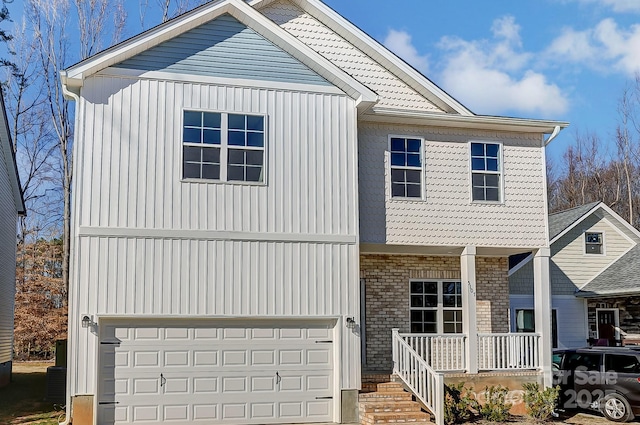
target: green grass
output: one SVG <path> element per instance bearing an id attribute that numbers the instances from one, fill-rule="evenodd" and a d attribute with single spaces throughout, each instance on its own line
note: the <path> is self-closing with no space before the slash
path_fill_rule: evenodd
<path id="1" fill-rule="evenodd" d="M 46 369 L 52 363 L 34 362 L 26 362 L 24 363 L 14 363 L 13 370 L 13 381 L 7 386 L 0 388 L 0 424 L 13 425 L 56 425 L 59 419 L 63 419 L 64 410 L 62 406 L 56 405 L 45 400 L 46 390 Z"/>

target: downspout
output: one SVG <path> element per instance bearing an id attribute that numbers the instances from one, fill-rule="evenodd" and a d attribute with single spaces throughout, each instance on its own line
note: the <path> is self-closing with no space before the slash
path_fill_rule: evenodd
<path id="1" fill-rule="evenodd" d="M 61 83 L 64 97 L 70 99 L 74 101 L 78 104 L 80 99 L 79 94 L 69 90 L 67 86 L 67 79 L 66 72 L 62 71 L 60 74 Z M 71 395 L 69 389 L 69 376 L 67 372 L 67 380 L 66 385 L 67 389 L 66 393 L 65 420 L 62 422 L 58 422 L 58 425 L 69 425 L 71 422 Z M 67 358 L 67 365 L 69 365 L 69 359 Z M 71 354 L 68 353 L 67 357 Z"/>
<path id="2" fill-rule="evenodd" d="M 545 147 L 553 140 L 557 137 L 561 130 L 561 127 L 559 126 L 555 126 L 553 131 L 551 135 L 544 141 L 544 147 Z"/>

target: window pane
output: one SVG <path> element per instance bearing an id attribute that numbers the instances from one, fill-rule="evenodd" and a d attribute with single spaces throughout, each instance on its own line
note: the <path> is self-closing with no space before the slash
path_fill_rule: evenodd
<path id="1" fill-rule="evenodd" d="M 183 159 L 186 163 L 187 161 L 192 162 L 200 162 L 201 160 L 201 154 L 202 148 L 196 147 L 183 146 Z"/>
<path id="2" fill-rule="evenodd" d="M 421 282 L 411 282 L 411 292 L 414 293 L 422 293 L 423 289 L 423 283 Z"/>
<path id="3" fill-rule="evenodd" d="M 499 144 L 486 144 L 486 156 L 496 158 L 498 157 L 499 148 Z"/>
<path id="4" fill-rule="evenodd" d="M 476 170 L 483 171 L 485 170 L 485 162 L 484 158 L 472 158 L 472 170 Z"/>
<path id="5" fill-rule="evenodd" d="M 406 174 L 405 172 L 407 182 L 416 183 L 420 183 L 421 181 L 421 171 L 415 170 L 406 170 Z"/>
<path id="6" fill-rule="evenodd" d="M 601 233 L 586 233 L 586 242 L 591 243 L 601 243 L 601 239 L 602 235 Z"/>
<path id="7" fill-rule="evenodd" d="M 242 166 L 235 166 L 229 165 L 227 171 L 227 176 L 228 180 L 233 181 L 243 181 L 245 180 L 244 175 L 244 167 Z"/>
<path id="8" fill-rule="evenodd" d="M 220 130 L 205 130 L 207 129 L 203 130 L 203 143 L 212 144 L 220 144 L 221 135 Z"/>
<path id="9" fill-rule="evenodd" d="M 203 125 L 204 127 L 215 128 L 219 129 L 221 126 L 221 114 L 219 113 L 204 113 L 204 121 Z"/>
<path id="10" fill-rule="evenodd" d="M 438 305 L 438 299 L 437 295 L 425 295 L 424 298 L 424 306 L 427 307 L 437 307 Z"/>
<path id="11" fill-rule="evenodd" d="M 424 323 L 423 326 L 423 333 L 437 333 L 437 324 L 435 323 Z"/>
<path id="12" fill-rule="evenodd" d="M 201 143 L 201 129 L 185 128 L 183 130 L 183 142 L 188 143 Z"/>
<path id="13" fill-rule="evenodd" d="M 192 111 L 184 111 L 184 123 L 182 123 L 186 126 L 192 126 L 201 127 L 202 123 L 202 112 Z"/>
<path id="14" fill-rule="evenodd" d="M 459 288 L 458 284 L 455 282 L 443 282 L 443 294 L 455 294 L 458 292 Z"/>
<path id="15" fill-rule="evenodd" d="M 391 141 L 391 150 L 393 151 L 400 152 L 404 152 L 405 150 L 405 141 L 404 139 L 396 138 L 392 138 Z"/>
<path id="16" fill-rule="evenodd" d="M 258 182 L 262 181 L 262 167 L 260 166 L 256 167 L 248 166 L 246 169 L 246 181 Z"/>
<path id="17" fill-rule="evenodd" d="M 495 172 L 499 171 L 498 163 L 497 159 L 492 159 L 488 158 L 486 162 L 486 167 L 487 171 L 495 171 Z"/>
<path id="18" fill-rule="evenodd" d="M 437 284 L 437 282 L 424 282 L 424 293 L 432 294 L 437 295 L 438 291 Z"/>
<path id="19" fill-rule="evenodd" d="M 456 296 L 452 295 L 444 295 L 443 298 L 443 306 L 446 307 L 455 307 L 456 305 Z"/>
<path id="20" fill-rule="evenodd" d="M 203 148 L 202 151 L 202 161 L 205 162 L 211 163 L 215 163 L 219 164 L 220 162 L 220 149 L 218 148 Z"/>
<path id="21" fill-rule="evenodd" d="M 247 151 L 246 154 L 246 163 L 249 165 L 263 165 L 263 151 Z"/>
<path id="22" fill-rule="evenodd" d="M 229 131 L 228 134 L 228 143 L 229 145 L 240 146 L 245 146 L 245 132 L 237 131 Z"/>
<path id="23" fill-rule="evenodd" d="M 484 144 L 480 143 L 472 143 L 471 146 L 471 155 L 474 156 L 484 156 Z"/>
<path id="24" fill-rule="evenodd" d="M 405 182 L 405 170 L 393 169 L 391 171 L 391 178 L 392 182 Z"/>
<path id="25" fill-rule="evenodd" d="M 500 201 L 499 190 L 500 189 L 494 188 L 487 188 L 486 191 L 486 196 L 485 200 L 488 201 Z"/>
<path id="26" fill-rule="evenodd" d="M 406 189 L 406 196 L 412 198 L 419 198 L 422 196 L 421 191 L 421 187 L 420 185 L 412 184 L 407 184 Z"/>
<path id="27" fill-rule="evenodd" d="M 407 142 L 407 151 L 410 152 L 420 152 L 421 142 L 421 140 L 417 139 L 408 139 Z"/>
<path id="28" fill-rule="evenodd" d="M 424 305 L 423 300 L 423 296 L 421 295 L 412 295 L 410 299 L 411 299 L 411 307 L 423 307 Z"/>
<path id="29" fill-rule="evenodd" d="M 586 246 L 586 250 L 585 252 L 589 254 L 602 254 L 602 245 L 594 244 L 587 244 Z"/>
<path id="30" fill-rule="evenodd" d="M 247 130 L 263 131 L 264 129 L 264 117 L 260 116 L 247 116 Z"/>
<path id="31" fill-rule="evenodd" d="M 407 157 L 407 166 L 416 167 L 420 167 L 421 165 L 420 155 L 418 154 L 408 154 Z"/>
<path id="32" fill-rule="evenodd" d="M 415 310 L 410 313 L 412 323 L 413 322 L 422 322 L 422 311 L 418 310 Z"/>
<path id="33" fill-rule="evenodd" d="M 635 355 L 627 355 L 605 354 L 605 370 L 608 372 L 624 373 L 628 373 L 637 374 L 640 370 L 640 364 L 637 359 Z"/>
<path id="34" fill-rule="evenodd" d="M 411 325 L 411 332 L 414 333 L 424 333 L 423 327 L 421 322 L 412 322 Z"/>
<path id="35" fill-rule="evenodd" d="M 186 163 L 186 161 L 183 165 L 183 178 L 199 178 L 201 177 L 200 172 L 200 164 L 198 163 Z"/>
<path id="36" fill-rule="evenodd" d="M 433 324 L 437 323 L 437 312 L 434 310 L 424 310 L 423 313 L 423 321 L 426 323 L 433 323 Z"/>
<path id="37" fill-rule="evenodd" d="M 264 145 L 264 138 L 262 133 L 253 133 L 249 132 L 251 133 L 247 133 L 247 146 L 258 147 L 263 147 Z"/>
<path id="38" fill-rule="evenodd" d="M 207 179 L 213 179 L 218 180 L 220 177 L 220 167 L 219 165 L 207 164 L 203 164 L 202 167 L 202 178 Z"/>
<path id="39" fill-rule="evenodd" d="M 479 201 L 485 200 L 484 188 L 478 188 L 474 187 L 473 190 L 473 200 L 481 200 Z"/>
<path id="40" fill-rule="evenodd" d="M 245 128 L 245 115 L 229 114 L 228 117 L 228 128 L 231 129 L 239 129 L 244 130 Z"/>
<path id="41" fill-rule="evenodd" d="M 499 176 L 495 174 L 486 174 L 488 175 L 484 175 L 485 185 L 488 187 L 498 187 L 499 185 Z"/>
<path id="42" fill-rule="evenodd" d="M 403 184 L 392 184 L 392 196 L 395 197 L 404 197 L 406 196 L 405 191 L 405 185 Z"/>
<path id="43" fill-rule="evenodd" d="M 472 185 L 475 187 L 481 187 L 485 185 L 484 174 L 476 173 L 475 172 L 472 176 Z"/>
<path id="44" fill-rule="evenodd" d="M 456 324 L 453 322 L 446 322 L 446 320 L 443 324 L 443 332 L 446 333 L 456 333 Z"/>
<path id="45" fill-rule="evenodd" d="M 405 154 L 403 153 L 392 153 L 391 156 L 391 165 L 396 166 L 405 166 L 406 164 Z"/>
<path id="46" fill-rule="evenodd" d="M 245 163 L 245 151 L 236 149 L 229 149 L 228 154 L 228 163 L 231 164 L 240 164 L 244 165 Z"/>

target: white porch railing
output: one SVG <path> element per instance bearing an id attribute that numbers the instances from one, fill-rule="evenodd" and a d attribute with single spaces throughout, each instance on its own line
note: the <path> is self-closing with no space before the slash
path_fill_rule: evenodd
<path id="1" fill-rule="evenodd" d="M 503 333 L 499 334 L 478 334 L 478 366 L 479 370 L 502 370 L 525 369 L 536 369 L 540 367 L 540 362 L 538 342 L 541 335 L 531 333 Z"/>
<path id="2" fill-rule="evenodd" d="M 399 334 L 397 329 L 394 328 L 392 338 L 392 352 L 394 368 L 393 373 L 401 378 L 418 399 L 429 409 L 434 416 L 436 425 L 444 425 L 444 400 L 445 396 L 444 383 L 444 376 L 436 371 L 423 359 L 421 355 L 404 340 Z"/>
<path id="3" fill-rule="evenodd" d="M 404 333 L 398 335 L 434 369 L 438 371 L 464 371 L 466 368 L 465 356 L 466 344 L 466 335 L 462 334 L 453 335 L 449 334 L 445 335 L 439 334 L 416 334 Z"/>

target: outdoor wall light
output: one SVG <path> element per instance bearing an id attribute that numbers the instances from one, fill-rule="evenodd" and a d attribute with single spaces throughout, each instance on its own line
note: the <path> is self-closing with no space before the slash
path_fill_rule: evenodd
<path id="1" fill-rule="evenodd" d="M 82 318 L 81 322 L 82 328 L 89 328 L 89 327 L 93 322 L 91 317 L 87 315 L 84 315 Z"/>
<path id="2" fill-rule="evenodd" d="M 353 317 L 347 317 L 346 320 L 346 327 L 350 329 L 354 329 L 356 325 L 356 323 Z"/>

